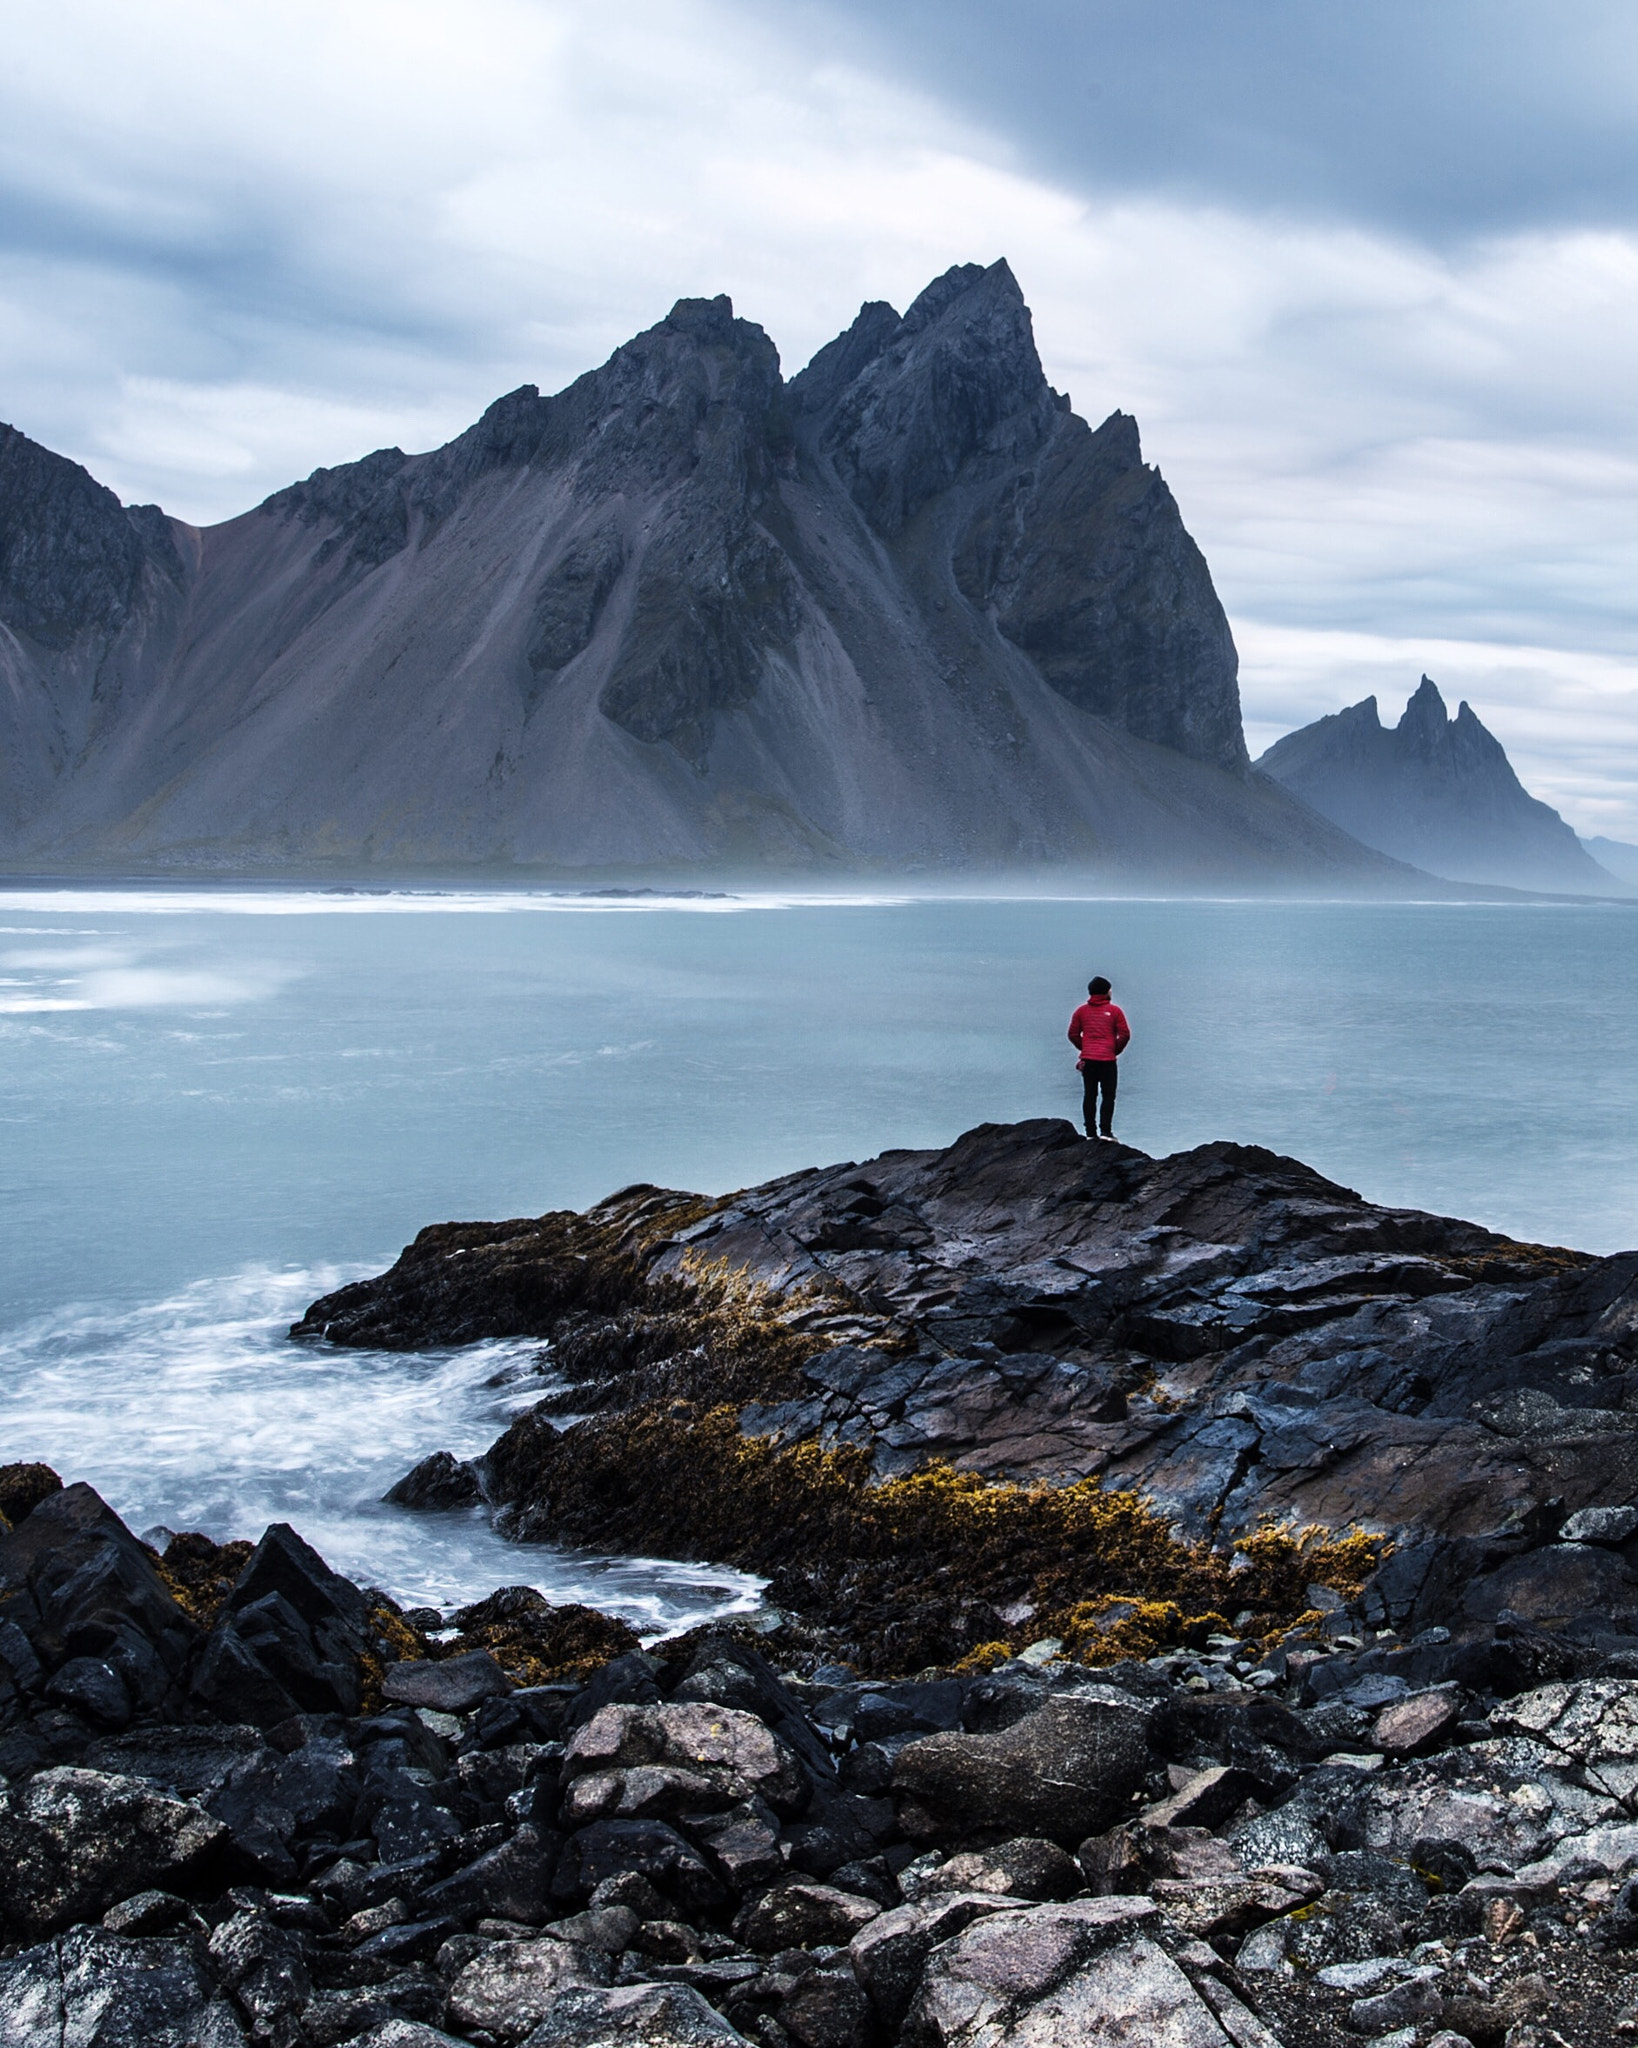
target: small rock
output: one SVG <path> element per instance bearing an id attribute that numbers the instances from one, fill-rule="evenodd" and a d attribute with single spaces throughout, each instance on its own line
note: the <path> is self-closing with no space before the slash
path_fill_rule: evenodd
<path id="1" fill-rule="evenodd" d="M 387 1667 L 382 1682 L 383 1696 L 390 1701 L 416 1707 L 424 1707 L 452 1715 L 464 1715 L 485 1700 L 511 1691 L 511 1682 L 487 1651 L 477 1650 L 449 1660 L 404 1662 Z"/>
<path id="2" fill-rule="evenodd" d="M 1439 2018 L 1443 2011 L 1443 1998 L 1429 1978 L 1418 1976 L 1376 1994 L 1354 2000 L 1349 2009 L 1348 2024 L 1356 2032 L 1368 2035 L 1379 2035 L 1401 2027 L 1414 2027 L 1417 2022 Z"/>
<path id="3" fill-rule="evenodd" d="M 1169 1797 L 1144 1810 L 1140 1818 L 1143 1825 L 1156 1828 L 1179 1827 L 1214 1829 L 1228 1820 L 1255 1790 L 1255 1783 L 1245 1771 L 1233 1766 L 1216 1766 L 1190 1775 L 1186 1783 Z"/>
<path id="4" fill-rule="evenodd" d="M 140 1892 L 112 1907 L 103 1915 L 102 1926 L 110 1933 L 135 1937 L 163 1932 L 185 1918 L 189 1911 L 188 1902 L 164 1890 L 151 1889 Z"/>
<path id="5" fill-rule="evenodd" d="M 459 1461 L 447 1449 L 432 1453 L 421 1461 L 383 1495 L 384 1502 L 419 1510 L 442 1510 L 462 1508 L 482 1502 L 482 1490 L 476 1472 L 470 1464 Z"/>
<path id="6" fill-rule="evenodd" d="M 1413 1755 L 1433 1747 L 1454 1728 L 1462 1714 L 1466 1696 L 1459 1688 L 1450 1687 L 1410 1694 L 1389 1704 L 1375 1717 L 1370 1738 L 1380 1750 L 1394 1756 Z"/>
<path id="7" fill-rule="evenodd" d="M 1597 1544 L 1619 1547 L 1627 1542 L 1638 1530 L 1638 1506 L 1623 1505 L 1585 1508 L 1571 1515 L 1558 1533 L 1561 1542 Z"/>

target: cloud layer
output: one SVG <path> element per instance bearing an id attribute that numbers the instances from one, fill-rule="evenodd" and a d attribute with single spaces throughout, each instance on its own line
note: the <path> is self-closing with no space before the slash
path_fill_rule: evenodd
<path id="1" fill-rule="evenodd" d="M 0 97 L 0 413 L 136 499 L 202 522 L 236 513 L 293 477 L 384 443 L 434 445 L 519 381 L 561 386 L 683 295 L 727 289 L 796 367 L 872 296 L 902 304 L 948 263 L 1008 254 L 1034 307 L 1047 371 L 1089 417 L 1131 409 L 1207 554 L 1239 636 L 1253 743 L 1375 688 L 1388 710 L 1426 669 L 1499 731 L 1527 782 L 1583 828 L 1638 839 L 1638 313 L 1638 19 L 1617 6 L 1462 0 L 1432 11 L 1389 0 L 1365 13 L 1282 0 L 1248 11 L 1205 0 L 1025 0 L 1004 11 L 961 0 L 755 7 L 742 0 L 634 0 L 615 15 L 584 0 L 273 0 L 255 11 L 199 0 L 134 11 L 103 0 L 65 0 L 17 20 Z"/>

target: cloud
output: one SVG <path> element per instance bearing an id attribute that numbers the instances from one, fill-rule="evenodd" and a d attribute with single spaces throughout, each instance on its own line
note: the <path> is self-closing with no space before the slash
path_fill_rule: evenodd
<path id="1" fill-rule="evenodd" d="M 1404 650 L 1403 691 L 1443 646 L 1525 649 L 1532 672 L 1475 654 L 1475 703 L 1577 823 L 1638 838 L 1630 778 L 1638 734 L 1580 694 L 1583 656 L 1619 666 L 1638 653 L 1638 138 L 1638 16 L 1614 4 L 1470 0 L 1346 9 L 1280 0 L 1246 11 L 1208 0 L 1023 0 L 1004 11 L 955 0 L 751 7 L 746 0 L 632 0 L 616 14 L 587 0 L 273 0 L 257 10 L 200 0 L 135 11 L 106 0 L 62 0 L 14 22 L 0 95 L 0 411 L 114 486 L 200 522 L 234 514 L 294 477 L 384 444 L 434 446 L 520 381 L 558 389 L 684 295 L 727 290 L 797 366 L 873 296 L 905 302 L 948 263 L 1008 254 L 1034 307 L 1047 371 L 1089 417 L 1132 410 L 1203 548 L 1246 650 L 1247 715 L 1259 731 L 1336 708 L 1362 671 L 1348 635 Z M 1267 661 L 1281 634 L 1310 667 Z"/>

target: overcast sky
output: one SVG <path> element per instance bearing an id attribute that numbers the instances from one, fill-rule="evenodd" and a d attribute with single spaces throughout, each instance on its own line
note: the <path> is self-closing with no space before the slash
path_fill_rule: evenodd
<path id="1" fill-rule="evenodd" d="M 870 297 L 900 305 L 949 263 L 1008 256 L 1033 307 L 1047 373 L 1089 419 L 1130 409 L 1206 553 L 1236 631 L 1251 746 L 1372 690 L 1395 718 L 1424 668 L 1499 732 L 1527 783 L 1585 831 L 1638 837 L 1638 9 L 1621 0 L 867 0 L 259 0 L 9 0 L 0 88 L 0 414 L 119 490 L 200 523 L 233 514 L 294 477 L 381 445 L 434 446 L 520 381 L 558 388 L 684 296 L 728 291 L 796 368 Z"/>

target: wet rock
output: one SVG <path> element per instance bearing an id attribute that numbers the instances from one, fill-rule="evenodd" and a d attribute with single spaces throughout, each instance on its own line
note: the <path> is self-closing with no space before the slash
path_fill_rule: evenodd
<path id="1" fill-rule="evenodd" d="M 170 2048 L 242 2048 L 245 2034 L 231 2006 L 217 1994 L 192 1945 L 184 1940 L 123 1938 L 98 1929 L 80 1928 L 58 1939 L 0 1960 L 0 2038 L 14 2048 Z"/>
<path id="2" fill-rule="evenodd" d="M 79 1484 L 46 1492 L 9 1535 L 0 1535 L 0 1602 L 42 1666 L 54 1674 L 81 1657 L 100 1664 L 114 1673 L 127 1701 L 125 1713 L 157 1709 L 177 1680 L 196 1635 L 195 1626 L 169 1593 L 141 1544 L 89 1486 Z M 67 1682 L 88 1703 L 107 1703 L 111 1716 L 103 1725 L 118 1725 L 118 1692 L 84 1665 Z"/>
<path id="3" fill-rule="evenodd" d="M 1125 1809 L 1150 1768 L 1146 1711 L 1123 1695 L 1105 1687 L 1072 1698 L 1056 1699 L 995 1735 L 939 1734 L 913 1742 L 900 1752 L 894 1766 L 894 1787 L 916 1811 L 900 1810 L 907 1831 L 945 1840 L 1041 1835 L 1068 1848 L 1105 1827 Z"/>
<path id="4" fill-rule="evenodd" d="M 0 1515 L 9 1527 L 14 1528 L 27 1517 L 38 1504 L 53 1493 L 62 1490 L 63 1482 L 53 1469 L 43 1463 L 25 1463 L 0 1464 Z"/>
<path id="5" fill-rule="evenodd" d="M 195 1803 L 170 1798 L 144 1781 L 62 1766 L 41 1772 L 25 1785 L 0 1789 L 0 1911 L 24 1933 L 45 1933 L 74 1921 L 94 1918 L 133 1893 L 203 1872 L 228 1831 Z"/>
<path id="6" fill-rule="evenodd" d="M 567 1989 L 553 2001 L 529 2042 L 529 2048 L 668 2048 L 716 2048 L 716 2044 L 740 2042 L 745 2038 L 694 1989 L 683 1984 L 626 1985 L 601 1990 Z"/>
<path id="7" fill-rule="evenodd" d="M 846 1966 L 826 1968 L 804 1974 L 779 2004 L 778 2021 L 783 2030 L 803 2048 L 859 2048 L 859 2044 L 869 2040 L 873 2032 L 871 2004 L 851 1969 Z"/>
<path id="8" fill-rule="evenodd" d="M 1147 2048 L 1227 2048 L 1229 2039 L 1177 1963 L 1140 1929 L 1156 1910 L 1145 1900 L 1104 1899 L 997 1914 L 978 1921 L 939 1948 L 930 1958 L 905 2025 L 904 2039 L 916 2048 L 964 2048 L 980 2042 L 1002 2048 L 1066 2041 L 1102 2048 L 1142 2041 Z"/>
<path id="9" fill-rule="evenodd" d="M 588 1898 L 604 1881 L 633 1873 L 645 1879 L 689 1921 L 709 1920 L 728 1904 L 728 1893 L 699 1852 L 674 1829 L 661 1821 L 598 1821 L 567 1838 L 552 1889 L 558 1899 Z"/>
<path id="10" fill-rule="evenodd" d="M 469 1713 L 483 1701 L 511 1691 L 511 1682 L 489 1653 L 480 1650 L 439 1662 L 402 1662 L 389 1667 L 382 1678 L 382 1695 L 391 1702 L 457 1715 Z"/>
<path id="11" fill-rule="evenodd" d="M 1040 1837 L 1022 1837 L 999 1843 L 991 1849 L 958 1853 L 921 1877 L 917 1897 L 926 1898 L 942 1892 L 1000 1893 L 1031 1901 L 1053 1901 L 1067 1898 L 1082 1887 L 1083 1874 L 1077 1860 L 1056 1844 Z"/>
<path id="12" fill-rule="evenodd" d="M 257 2032 L 267 2033 L 282 2016 L 295 2014 L 309 1999 L 312 1989 L 304 1945 L 299 1937 L 267 1916 L 253 1912 L 240 1912 L 218 1925 L 210 1935 L 209 1951 L 224 1986 L 232 1991 Z"/>
<path id="13" fill-rule="evenodd" d="M 430 1510 L 457 1509 L 481 1503 L 482 1491 L 478 1475 L 471 1464 L 457 1460 L 447 1451 L 437 1451 L 422 1460 L 390 1488 L 383 1497 L 386 1502 L 413 1509 Z"/>
<path id="14" fill-rule="evenodd" d="M 848 1949 L 854 1971 L 884 2025 L 895 2031 L 902 2023 L 932 1950 L 987 1913 L 1010 1910 L 1011 1901 L 992 1893 L 937 1895 L 881 1913 L 853 1936 Z"/>
<path id="15" fill-rule="evenodd" d="M 607 1958 L 599 1952 L 544 1938 L 495 1944 L 461 1970 L 449 1990 L 449 2020 L 461 2029 L 481 2029 L 506 2044 L 521 2041 L 547 2014 L 556 1996 L 566 1989 L 607 1985 L 610 1972 Z"/>
<path id="16" fill-rule="evenodd" d="M 713 1788 L 725 1804 L 757 1796 L 782 1816 L 799 1812 L 810 1797 L 810 1783 L 798 1760 L 759 1718 L 746 1712 L 711 1704 L 693 1702 L 651 1706 L 613 1705 L 603 1708 L 571 1737 L 564 1757 L 564 1776 L 569 1782 L 584 1775 L 625 1776 L 646 1768 L 682 1773 L 705 1787 L 707 1805 Z M 680 1803 L 686 1804 L 686 1788 L 679 1788 Z"/>
<path id="17" fill-rule="evenodd" d="M 553 1915 L 552 1888 L 562 1847 L 562 1836 L 524 1823 L 506 1841 L 483 1854 L 450 1877 L 429 1887 L 422 1896 L 427 1909 L 459 1918 L 494 1917 L 531 1925 L 541 1925 Z"/>
<path id="18" fill-rule="evenodd" d="M 734 1922 L 734 1933 L 748 1947 L 762 1954 L 774 1954 L 788 1949 L 846 1945 L 861 1929 L 875 1919 L 881 1910 L 874 1902 L 821 1883 L 797 1881 L 777 1886 L 743 1909 Z"/>

